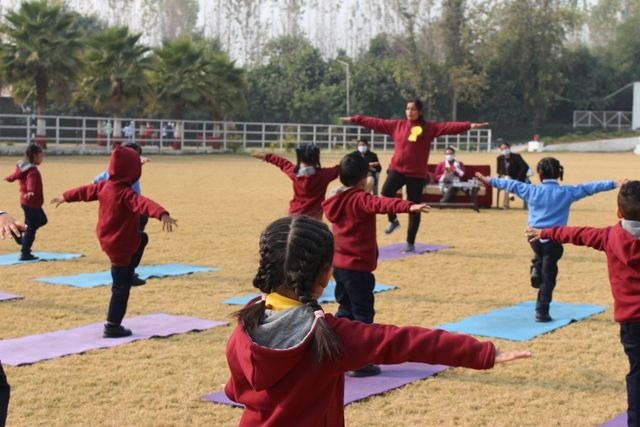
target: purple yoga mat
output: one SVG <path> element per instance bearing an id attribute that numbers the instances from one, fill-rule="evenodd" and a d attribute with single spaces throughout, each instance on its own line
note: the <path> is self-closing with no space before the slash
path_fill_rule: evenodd
<path id="1" fill-rule="evenodd" d="M 446 370 L 449 367 L 442 365 L 433 365 L 421 363 L 408 362 L 403 364 L 393 365 L 381 365 L 382 373 L 376 376 L 360 378 L 345 377 L 345 385 L 344 404 L 346 405 L 393 389 L 398 388 L 415 381 L 425 379 Z M 225 404 L 238 407 L 242 406 L 228 398 L 223 391 L 209 393 L 201 398 L 203 400 L 215 403 Z"/>
<path id="2" fill-rule="evenodd" d="M 24 298 L 22 296 L 13 294 L 0 292 L 0 301 L 3 301 L 15 299 L 20 299 Z"/>
<path id="3" fill-rule="evenodd" d="M 93 349 L 113 347 L 134 341 L 156 337 L 166 337 L 171 335 L 204 330 L 227 324 L 227 322 L 213 321 L 184 316 L 178 316 L 162 313 L 156 313 L 124 319 L 123 325 L 133 330 L 131 337 L 102 339 L 103 323 L 96 323 L 71 329 L 11 339 L 0 340 L 0 359 L 4 365 L 16 366 L 30 364 L 67 355 L 82 353 Z"/>
<path id="4" fill-rule="evenodd" d="M 627 427 L 628 423 L 627 417 L 627 413 L 623 411 L 623 413 L 601 425 L 601 427 Z"/>
<path id="5" fill-rule="evenodd" d="M 398 244 L 392 244 L 379 248 L 378 260 L 381 261 L 393 259 L 398 259 L 410 256 L 418 255 L 443 249 L 450 248 L 452 247 L 449 245 L 441 245 L 431 244 L 415 243 L 415 252 L 403 252 L 406 247 L 406 243 L 402 243 Z"/>

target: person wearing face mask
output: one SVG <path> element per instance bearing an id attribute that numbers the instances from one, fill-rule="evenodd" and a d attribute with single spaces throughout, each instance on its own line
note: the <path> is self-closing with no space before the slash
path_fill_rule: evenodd
<path id="1" fill-rule="evenodd" d="M 357 142 L 357 152 L 365 158 L 369 163 L 368 174 L 364 191 L 378 196 L 378 182 L 380 173 L 382 168 L 381 167 L 377 154 L 370 150 L 368 140 L 362 136 Z"/>
<path id="2" fill-rule="evenodd" d="M 489 123 L 453 122 L 441 122 L 425 121 L 423 114 L 423 104 L 419 99 L 415 98 L 407 100 L 405 111 L 406 120 L 390 120 L 361 115 L 339 118 L 342 122 L 353 123 L 390 136 L 394 142 L 394 151 L 382 190 L 381 195 L 387 197 L 394 197 L 400 188 L 407 186 L 407 199 L 415 203 L 422 203 L 422 193 L 427 173 L 427 165 L 432 141 L 439 136 L 458 134 L 474 129 L 486 127 Z M 410 215 L 405 252 L 415 252 L 415 241 L 420 222 L 420 215 Z M 389 225 L 384 230 L 385 234 L 389 234 L 397 230 L 400 224 L 395 214 L 388 214 Z"/>
<path id="3" fill-rule="evenodd" d="M 456 184 L 460 184 L 460 180 L 464 175 L 464 164 L 455 159 L 455 150 L 452 146 L 445 149 L 445 160 L 439 163 L 436 167 L 434 173 L 435 178 L 439 185 L 443 195 L 439 203 L 447 203 L 452 200 L 459 188 Z"/>
<path id="4" fill-rule="evenodd" d="M 529 165 L 524 160 L 520 154 L 511 152 L 510 144 L 501 139 L 498 139 L 500 154 L 497 158 L 497 173 L 500 178 L 513 179 L 522 182 L 528 182 L 528 177 Z M 509 209 L 509 203 L 513 198 L 513 196 L 505 191 L 503 202 L 503 209 Z"/>

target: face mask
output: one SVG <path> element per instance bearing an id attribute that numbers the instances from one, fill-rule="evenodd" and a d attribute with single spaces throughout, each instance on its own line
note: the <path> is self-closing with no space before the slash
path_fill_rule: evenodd
<path id="1" fill-rule="evenodd" d="M 500 151 L 501 155 L 505 155 L 505 156 L 510 154 L 511 153 L 510 149 L 504 149 Z"/>
<path id="2" fill-rule="evenodd" d="M 451 154 L 447 154 L 446 156 L 445 154 L 445 160 L 449 162 L 451 162 L 455 159 L 455 155 Z"/>
<path id="3" fill-rule="evenodd" d="M 367 146 L 358 146 L 357 149 L 359 152 L 363 154 L 367 152 L 368 148 Z"/>

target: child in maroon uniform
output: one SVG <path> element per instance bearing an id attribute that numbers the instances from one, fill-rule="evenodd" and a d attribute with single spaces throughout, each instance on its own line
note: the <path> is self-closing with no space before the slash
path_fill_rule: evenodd
<path id="1" fill-rule="evenodd" d="M 336 282 L 336 299 L 340 307 L 335 315 L 366 323 L 373 323 L 374 315 L 374 297 L 375 277 L 372 272 L 376 269 L 378 252 L 376 237 L 376 214 L 414 213 L 429 212 L 429 207 L 425 204 L 417 204 L 397 198 L 376 197 L 364 191 L 368 173 L 368 161 L 356 152 L 344 157 L 340 164 L 340 181 L 345 186 L 336 190 L 335 194 L 324 202 L 323 206 L 328 220 L 332 222 L 332 229 L 335 239 L 334 277 Z M 373 364 L 348 373 L 352 376 L 367 376 L 379 374 L 381 369 Z"/>
<path id="2" fill-rule="evenodd" d="M 171 231 L 176 222 L 163 207 L 151 200 L 138 194 L 129 187 L 139 179 L 141 174 L 140 156 L 134 148 L 116 147 L 112 152 L 108 170 L 110 179 L 95 184 L 91 184 L 66 191 L 63 195 L 52 200 L 57 206 L 65 202 L 88 201 L 99 200 L 99 206 L 97 232 L 100 245 L 111 261 L 111 272 L 113 281 L 111 297 L 103 337 L 110 338 L 129 336 L 132 332 L 121 325 L 127 308 L 133 273 L 139 263 L 148 240 L 145 233 L 139 233 L 140 216 L 144 215 L 162 220 L 163 230 Z"/>
<path id="3" fill-rule="evenodd" d="M 344 426 L 344 372 L 371 363 L 396 364 L 411 361 L 488 370 L 495 364 L 530 356 L 528 352 L 500 352 L 489 342 L 481 342 L 469 336 L 424 328 L 362 323 L 324 313 L 317 301 L 331 276 L 334 247 L 333 236 L 325 224 L 308 216 L 284 217 L 271 223 L 261 235 L 259 267 L 253 283 L 266 297 L 251 302 L 237 313 L 239 321 L 227 344 L 226 354 L 231 376 L 225 387 L 225 393 L 231 399 L 245 406 L 239 426 Z"/>
<path id="4" fill-rule="evenodd" d="M 37 167 L 43 162 L 44 155 L 41 147 L 32 143 L 27 148 L 25 152 L 25 159 L 18 162 L 15 172 L 4 179 L 9 182 L 19 180 L 20 203 L 25 215 L 25 222 L 28 228 L 23 234 L 21 238 L 15 238 L 16 242 L 21 245 L 21 255 L 19 259 L 24 262 L 39 259 L 30 252 L 35 239 L 36 231 L 41 227 L 47 224 L 47 216 L 42 208 L 44 199 L 42 178 Z"/>
<path id="5" fill-rule="evenodd" d="M 255 153 L 254 157 L 275 165 L 279 167 L 292 181 L 294 194 L 289 207 L 289 215 L 307 215 L 322 220 L 322 209 L 321 204 L 324 200 L 328 184 L 339 176 L 339 165 L 329 168 L 321 168 L 319 147 L 314 144 L 304 144 L 296 149 L 297 164 L 295 165 L 288 160 L 275 154 Z"/>
<path id="6" fill-rule="evenodd" d="M 622 219 L 617 225 L 602 228 L 557 226 L 543 229 L 529 228 L 527 230 L 530 240 L 547 239 L 560 243 L 571 243 L 576 245 L 587 246 L 606 253 L 609 278 L 614 302 L 614 320 L 620 323 L 620 332 L 621 342 L 630 364 L 630 369 L 626 377 L 628 408 L 627 413 L 629 426 L 639 426 L 640 394 L 640 223 L 640 181 L 630 181 L 622 183 L 618 196 L 618 217 Z"/>

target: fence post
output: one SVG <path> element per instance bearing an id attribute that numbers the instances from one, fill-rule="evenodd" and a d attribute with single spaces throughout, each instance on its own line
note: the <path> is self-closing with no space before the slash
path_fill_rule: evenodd
<path id="1" fill-rule="evenodd" d="M 328 128 L 328 151 L 331 152 L 332 146 L 332 125 L 329 125 Z"/>
<path id="2" fill-rule="evenodd" d="M 223 149 L 226 153 L 227 149 L 227 121 L 223 122 L 223 133 L 222 131 L 223 139 Z"/>
<path id="3" fill-rule="evenodd" d="M 247 124 L 245 123 L 243 123 L 243 149 L 246 149 L 247 145 Z"/>
<path id="4" fill-rule="evenodd" d="M 202 128 L 202 148 L 205 149 L 206 149 L 206 135 L 207 131 L 206 126 L 206 121 L 203 121 Z"/>
<path id="5" fill-rule="evenodd" d="M 60 117 L 58 116 L 56 116 L 56 145 L 59 145 L 59 139 L 60 131 L 59 133 L 60 127 Z"/>
<path id="6" fill-rule="evenodd" d="M 283 124 L 279 124 L 280 134 L 279 148 L 282 152 L 284 145 L 284 126 Z"/>
<path id="7" fill-rule="evenodd" d="M 296 145 L 300 145 L 302 143 L 301 138 L 301 125 L 299 124 L 297 124 L 297 141 Z"/>
<path id="8" fill-rule="evenodd" d="M 346 151 L 346 147 L 347 131 L 346 125 L 343 129 L 343 152 Z"/>
<path id="9" fill-rule="evenodd" d="M 82 121 L 81 143 L 83 151 L 85 151 L 86 147 L 86 118 L 84 117 L 83 116 Z"/>
<path id="10" fill-rule="evenodd" d="M 262 123 L 261 140 L 261 147 L 263 151 L 265 148 L 265 123 Z"/>

